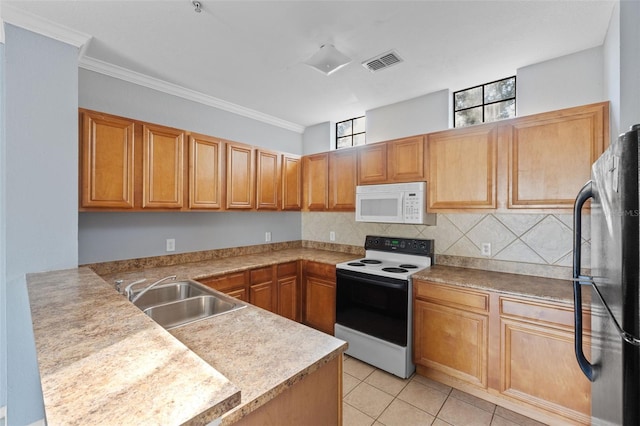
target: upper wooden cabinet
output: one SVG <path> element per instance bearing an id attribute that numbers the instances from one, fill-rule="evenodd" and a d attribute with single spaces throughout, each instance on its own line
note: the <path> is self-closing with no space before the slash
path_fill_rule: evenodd
<path id="1" fill-rule="evenodd" d="M 357 151 L 354 149 L 343 149 L 345 150 L 333 151 L 329 153 L 329 210 L 355 211 L 355 192 L 357 181 Z"/>
<path id="2" fill-rule="evenodd" d="M 282 176 L 281 177 L 281 210 L 300 210 L 302 207 L 302 161 L 300 156 L 287 154 L 283 154 L 281 161 Z"/>
<path id="3" fill-rule="evenodd" d="M 387 159 L 389 179 L 391 183 L 419 181 L 424 181 L 426 177 L 425 170 L 425 161 L 424 136 L 417 136 L 388 142 L 388 155 Z"/>
<path id="4" fill-rule="evenodd" d="M 100 113 L 85 111 L 80 113 L 81 117 L 80 172 L 80 207 L 85 208 L 103 208 L 132 209 L 134 205 L 134 147 L 135 141 L 133 121 Z"/>
<path id="5" fill-rule="evenodd" d="M 226 164 L 226 209 L 252 209 L 254 205 L 255 170 L 254 165 L 254 149 L 250 146 L 234 143 L 227 143 Z"/>
<path id="6" fill-rule="evenodd" d="M 278 191 L 280 179 L 280 154 L 278 153 L 258 149 L 256 152 L 256 209 L 261 210 L 278 210 Z"/>
<path id="7" fill-rule="evenodd" d="M 424 135 L 418 136 L 358 147 L 358 184 L 399 183 L 426 180 L 425 167 L 425 148 Z"/>
<path id="8" fill-rule="evenodd" d="M 496 124 L 489 124 L 429 134 L 427 143 L 428 195 L 428 208 L 431 212 L 466 209 L 495 209 L 497 205 L 496 193 L 497 189 L 497 157 L 498 133 Z"/>
<path id="9" fill-rule="evenodd" d="M 377 143 L 358 147 L 357 153 L 358 157 L 358 184 L 377 184 L 387 182 L 388 175 L 387 172 L 387 142 L 383 143 Z"/>
<path id="10" fill-rule="evenodd" d="M 303 157 L 303 209 L 313 211 L 321 211 L 326 209 L 328 205 L 328 165 L 329 157 L 328 153 L 322 153 Z"/>
<path id="11" fill-rule="evenodd" d="M 219 209 L 223 208 L 223 172 L 224 144 L 221 140 L 201 135 L 193 134 L 189 136 L 189 207 L 193 209 Z"/>
<path id="12" fill-rule="evenodd" d="M 572 208 L 578 190 L 590 179 L 591 164 L 604 152 L 609 140 L 608 117 L 608 103 L 605 102 L 525 117 L 510 121 L 501 132 L 508 147 L 508 208 Z"/>
<path id="13" fill-rule="evenodd" d="M 179 208 L 183 207 L 184 191 L 183 181 L 184 177 L 184 149 L 185 131 L 149 124 L 143 124 L 143 208 Z"/>

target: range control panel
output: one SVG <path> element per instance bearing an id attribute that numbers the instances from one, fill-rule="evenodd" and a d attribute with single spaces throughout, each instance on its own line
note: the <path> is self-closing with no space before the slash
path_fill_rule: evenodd
<path id="1" fill-rule="evenodd" d="M 403 238 L 379 236 L 367 236 L 365 240 L 365 250 L 371 250 L 395 252 L 409 254 L 428 256 L 433 258 L 434 248 L 434 240 L 430 239 L 419 239 Z"/>

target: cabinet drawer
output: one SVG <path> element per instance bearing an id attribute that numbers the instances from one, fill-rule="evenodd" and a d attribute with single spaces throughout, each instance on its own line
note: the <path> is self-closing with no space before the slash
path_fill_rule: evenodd
<path id="1" fill-rule="evenodd" d="M 307 275 L 312 275 L 321 276 L 327 278 L 331 278 L 335 281 L 335 276 L 336 270 L 335 265 L 321 263 L 315 262 L 307 262 L 305 269 Z"/>
<path id="2" fill-rule="evenodd" d="M 277 268 L 277 276 L 280 277 L 295 275 L 297 274 L 297 262 L 288 262 L 290 263 L 279 264 Z"/>
<path id="3" fill-rule="evenodd" d="M 245 272 L 234 273 L 217 277 L 211 277 L 199 280 L 201 283 L 220 291 L 224 291 L 241 287 L 243 287 L 247 284 L 248 272 L 244 271 Z"/>
<path id="4" fill-rule="evenodd" d="M 273 280 L 273 271 L 272 267 L 265 267 L 263 268 L 255 269 L 250 271 L 251 281 L 252 284 L 265 282 Z"/>
<path id="5" fill-rule="evenodd" d="M 574 311 L 573 306 L 547 303 L 543 302 L 519 300 L 504 297 L 500 297 L 500 315 L 506 317 L 511 317 L 515 319 L 532 321 L 538 324 L 542 323 L 551 326 L 557 326 L 573 330 L 574 326 Z M 583 326 L 585 330 L 591 330 L 590 311 L 588 308 L 583 308 Z"/>
<path id="6" fill-rule="evenodd" d="M 462 307 L 469 308 L 476 311 L 485 312 L 489 310 L 489 294 L 463 289 L 453 288 L 449 286 L 444 286 L 429 282 L 423 281 L 415 281 L 414 286 L 415 294 L 417 298 L 427 300 L 435 300 L 438 304 L 453 307 Z"/>

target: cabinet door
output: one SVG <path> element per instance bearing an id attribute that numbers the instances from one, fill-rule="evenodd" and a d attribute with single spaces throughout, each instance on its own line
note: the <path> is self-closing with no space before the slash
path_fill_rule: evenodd
<path id="1" fill-rule="evenodd" d="M 348 211 L 355 211 L 355 194 L 357 179 L 357 152 L 354 148 L 337 151 L 332 151 L 329 156 L 329 210 Z"/>
<path id="2" fill-rule="evenodd" d="M 282 210 L 300 210 L 302 206 L 302 164 L 300 156 L 295 156 L 288 154 L 282 154 L 282 175 L 281 196 L 282 202 L 281 206 Z"/>
<path id="3" fill-rule="evenodd" d="M 273 312 L 276 312 L 277 297 L 274 290 L 274 276 L 272 267 L 267 267 L 251 270 L 250 273 L 249 302 L 254 305 Z"/>
<path id="4" fill-rule="evenodd" d="M 358 156 L 358 184 L 368 184 L 387 183 L 387 143 L 377 143 L 375 144 L 361 146 L 357 148 Z"/>
<path id="5" fill-rule="evenodd" d="M 497 125 L 491 124 L 430 134 L 427 143 L 428 181 L 428 207 L 431 211 L 454 209 L 496 209 L 497 131 Z"/>
<path id="6" fill-rule="evenodd" d="M 226 209 L 252 209 L 254 206 L 254 184 L 255 180 L 254 157 L 254 151 L 252 147 L 240 144 L 232 143 L 227 143 L 226 194 Z"/>
<path id="7" fill-rule="evenodd" d="M 306 261 L 305 266 L 304 291 L 304 302 L 303 323 L 331 335 L 334 334 L 336 294 L 335 266 Z"/>
<path id="8" fill-rule="evenodd" d="M 262 150 L 256 150 L 256 192 L 257 196 L 256 205 L 256 209 L 261 210 L 277 210 L 278 206 L 278 192 L 280 172 L 280 154 Z"/>
<path id="9" fill-rule="evenodd" d="M 303 157 L 304 191 L 303 189 L 304 210 L 321 211 L 326 209 L 328 205 L 328 153 L 322 153 Z"/>
<path id="10" fill-rule="evenodd" d="M 249 302 L 247 287 L 250 279 L 248 270 L 243 272 L 235 273 L 214 277 L 198 279 L 198 282 L 236 298 L 244 301 Z"/>
<path id="11" fill-rule="evenodd" d="M 483 388 L 487 388 L 488 336 L 488 316 L 478 314 L 416 299 L 414 306 L 414 359 L 416 364 L 435 369 L 448 375 L 476 385 Z"/>
<path id="12" fill-rule="evenodd" d="M 295 321 L 300 321 L 300 313 L 299 305 L 300 283 L 298 277 L 298 262 L 290 262 L 277 265 L 277 313 L 280 315 Z"/>
<path id="13" fill-rule="evenodd" d="M 507 138 L 509 146 L 508 201 L 508 208 L 572 208 L 576 194 L 590 177 L 592 164 L 602 153 L 608 143 L 608 103 L 597 104 L 557 111 L 514 120 L 508 127 Z"/>
<path id="14" fill-rule="evenodd" d="M 189 207 L 193 209 L 219 209 L 223 207 L 222 202 L 222 160 L 224 153 L 224 143 L 219 140 L 205 136 L 193 134 L 189 136 L 189 150 L 190 154 L 189 167 Z"/>
<path id="15" fill-rule="evenodd" d="M 516 300 L 509 298 L 501 298 L 500 335 L 501 342 L 500 347 L 500 392 L 505 395 L 556 413 L 585 424 L 590 424 L 591 394 L 591 384 L 581 371 L 574 356 L 573 310 L 572 306 L 555 306 L 551 304 L 528 300 Z M 584 352 L 589 357 L 590 340 L 589 336 L 590 312 L 585 312 Z"/>
<path id="16" fill-rule="evenodd" d="M 134 122 L 126 119 L 90 112 L 82 112 L 81 154 L 81 207 L 86 208 L 96 207 L 101 208 L 119 208 L 130 209 L 134 207 Z"/>
<path id="17" fill-rule="evenodd" d="M 181 208 L 183 204 L 184 152 L 184 132 L 180 130 L 153 125 L 145 124 L 143 128 L 143 208 Z"/>
<path id="18" fill-rule="evenodd" d="M 417 136 L 415 137 L 393 141 L 388 143 L 388 159 L 389 181 L 394 183 L 401 182 L 422 181 L 426 180 L 424 161 L 424 136 Z"/>

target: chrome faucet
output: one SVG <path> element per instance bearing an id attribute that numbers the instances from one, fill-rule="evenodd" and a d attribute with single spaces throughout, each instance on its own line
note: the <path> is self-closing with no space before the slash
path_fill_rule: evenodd
<path id="1" fill-rule="evenodd" d="M 133 286 L 143 282 L 146 281 L 146 278 L 142 278 L 144 279 L 137 280 L 127 285 L 123 293 L 130 301 L 132 297 L 132 288 Z"/>
<path id="2" fill-rule="evenodd" d="M 171 275 L 173 276 L 168 276 L 161 279 L 151 284 L 145 288 L 139 293 L 134 297 L 132 297 L 132 292 L 128 291 L 127 291 L 127 295 L 129 299 L 132 303 L 134 303 L 143 295 L 148 291 L 150 290 L 161 283 L 166 281 L 169 280 L 174 280 L 178 277 L 175 275 Z M 135 282 L 131 284 L 126 288 L 129 290 L 132 285 L 136 284 L 136 282 Z"/>

